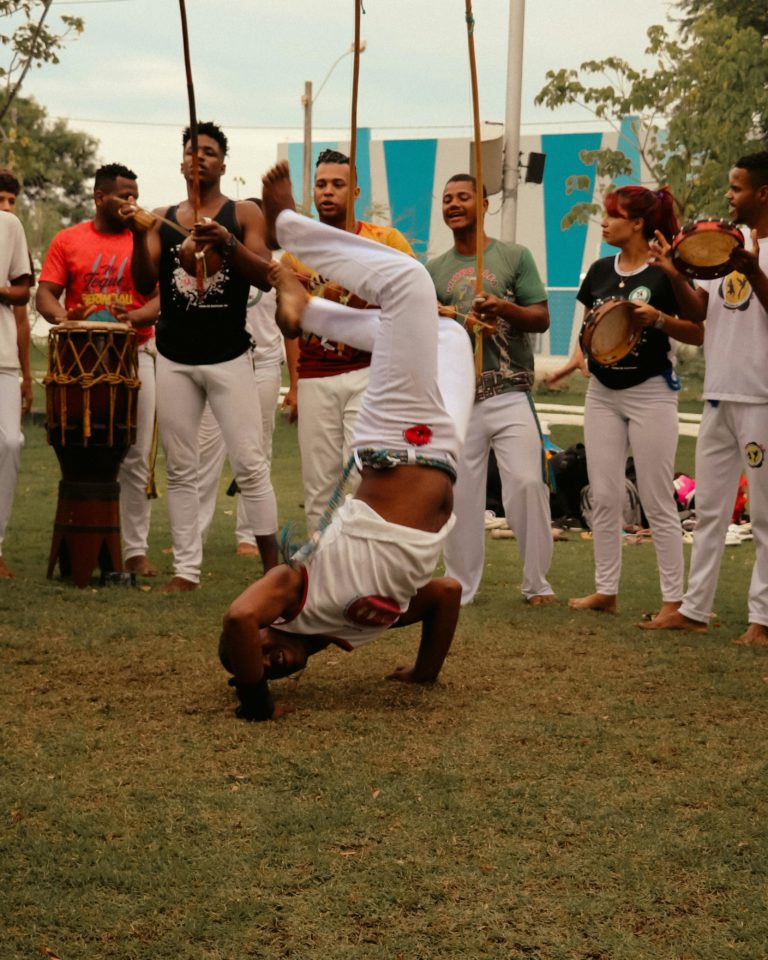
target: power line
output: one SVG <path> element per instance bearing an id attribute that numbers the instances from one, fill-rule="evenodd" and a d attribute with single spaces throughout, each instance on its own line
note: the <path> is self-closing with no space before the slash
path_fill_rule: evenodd
<path id="1" fill-rule="evenodd" d="M 54 118 L 72 123 L 89 123 L 98 124 L 166 128 L 176 128 L 181 121 L 143 121 L 137 120 L 63 116 Z M 442 123 L 386 124 L 364 124 L 368 129 L 383 130 L 434 130 L 438 129 L 455 130 L 471 129 L 471 124 Z M 245 130 L 262 131 L 269 130 L 302 132 L 302 127 L 298 125 L 282 125 L 276 124 L 268 125 L 234 124 L 222 121 L 220 125 L 228 130 Z M 557 126 L 589 126 L 593 128 L 599 125 L 601 121 L 577 120 L 536 120 L 522 123 L 522 127 Z M 317 126 L 313 129 L 322 131 L 341 130 L 346 128 L 345 122 L 334 125 Z M 109 2 L 109 0 L 87 0 L 87 2 Z M 112 2 L 129 2 L 129 0 L 112 0 Z"/>

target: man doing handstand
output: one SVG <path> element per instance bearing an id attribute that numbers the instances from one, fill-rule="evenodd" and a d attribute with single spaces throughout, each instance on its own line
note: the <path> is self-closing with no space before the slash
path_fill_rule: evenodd
<path id="1" fill-rule="evenodd" d="M 276 566 L 235 600 L 225 616 L 220 648 L 222 662 L 233 675 L 242 719 L 261 720 L 277 715 L 266 682 L 302 669 L 309 656 L 332 643 L 349 651 L 371 641 L 391 626 L 422 622 L 422 636 L 414 667 L 397 667 L 391 678 L 407 682 L 435 681 L 451 644 L 459 614 L 460 586 L 452 578 L 431 579 L 452 521 L 454 471 L 472 403 L 474 381 L 470 346 L 465 331 L 449 321 L 439 327 L 434 289 L 425 268 L 404 254 L 298 215 L 294 209 L 288 166 L 282 162 L 264 176 L 264 210 L 273 246 L 293 250 L 300 259 L 371 303 L 381 303 L 380 311 L 358 311 L 317 297 L 307 301 L 303 288 L 286 268 L 275 264 L 269 278 L 278 288 L 278 320 L 285 332 L 304 329 L 373 351 L 370 380 L 359 414 L 352 445 L 363 476 L 354 498 L 346 500 L 316 540 L 314 552 L 300 551 L 286 564 Z"/>

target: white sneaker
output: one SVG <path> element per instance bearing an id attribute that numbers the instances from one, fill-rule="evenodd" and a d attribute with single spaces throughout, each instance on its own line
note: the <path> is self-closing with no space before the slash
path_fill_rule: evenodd
<path id="1" fill-rule="evenodd" d="M 742 540 L 738 532 L 738 528 L 734 525 L 730 525 L 726 533 L 725 540 L 725 546 L 732 546 L 741 545 Z"/>

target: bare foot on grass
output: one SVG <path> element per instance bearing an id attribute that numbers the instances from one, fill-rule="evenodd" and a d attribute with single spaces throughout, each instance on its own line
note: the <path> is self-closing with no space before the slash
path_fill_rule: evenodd
<path id="1" fill-rule="evenodd" d="M 541 595 L 534 595 L 526 598 L 527 604 L 532 607 L 538 607 L 547 605 L 557 602 L 557 597 L 553 594 L 545 594 Z"/>
<path id="2" fill-rule="evenodd" d="M 616 613 L 616 595 L 608 595 L 600 593 L 594 594 L 580 598 L 572 598 L 568 600 L 568 606 L 573 609 L 580 610 L 592 610 L 600 612 Z"/>
<path id="3" fill-rule="evenodd" d="M 141 555 L 132 557 L 126 560 L 124 565 L 127 572 L 136 574 L 137 576 L 150 577 L 155 577 L 159 575 L 159 571 L 151 564 L 145 556 Z"/>
<path id="4" fill-rule="evenodd" d="M 703 634 L 707 632 L 707 623 L 691 619 L 679 612 L 679 610 L 674 610 L 665 614 L 661 611 L 653 620 L 638 625 L 640 628 L 648 630 L 668 629 L 675 630 L 681 630 Z"/>
<path id="5" fill-rule="evenodd" d="M 172 594 L 195 591 L 199 588 L 199 584 L 178 576 L 174 576 L 168 583 L 158 589 L 158 592 L 164 594 Z"/>
<path id="6" fill-rule="evenodd" d="M 659 625 L 665 623 L 667 618 L 676 612 L 682 604 L 680 600 L 675 602 L 663 602 L 659 611 L 653 615 L 649 614 L 645 614 L 643 620 L 637 625 L 642 629 L 651 629 L 664 628 Z"/>
<path id="7" fill-rule="evenodd" d="M 279 249 L 280 245 L 275 232 L 275 224 L 278 216 L 285 209 L 295 210 L 295 204 L 292 192 L 289 164 L 285 161 L 281 161 L 270 169 L 262 178 L 262 198 L 263 208 L 266 224 L 266 243 L 273 250 Z"/>
<path id="8" fill-rule="evenodd" d="M 260 554 L 258 546 L 255 544 L 247 542 L 238 543 L 235 551 L 237 556 L 258 558 Z"/>
<path id="9" fill-rule="evenodd" d="M 754 624 L 750 623 L 748 627 L 747 631 L 740 637 L 732 641 L 734 644 L 739 645 L 763 647 L 768 647 L 768 627 L 761 624 Z"/>
<path id="10" fill-rule="evenodd" d="M 3 557 L 0 556 L 0 578 L 9 579 L 15 578 L 15 575 L 10 569 L 7 565 Z"/>

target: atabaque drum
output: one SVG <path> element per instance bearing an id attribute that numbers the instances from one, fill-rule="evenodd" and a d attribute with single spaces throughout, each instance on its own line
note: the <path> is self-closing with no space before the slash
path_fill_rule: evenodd
<path id="1" fill-rule="evenodd" d="M 640 340 L 643 328 L 636 318 L 631 301 L 616 296 L 596 301 L 586 316 L 579 337 L 581 348 L 585 355 L 601 366 L 609 366 L 618 362 L 628 355 Z"/>
<path id="2" fill-rule="evenodd" d="M 54 326 L 49 333 L 48 371 L 45 378 L 48 440 L 57 452 L 65 479 L 82 480 L 115 480 L 119 466 L 130 445 L 135 442 L 137 394 L 140 386 L 134 330 L 127 324 L 83 321 L 78 323 L 64 323 Z"/>
<path id="3" fill-rule="evenodd" d="M 712 279 L 724 276 L 731 271 L 730 257 L 734 250 L 745 245 L 742 231 L 732 222 L 725 220 L 704 219 L 686 224 L 673 240 L 671 248 L 672 261 L 679 272 L 693 279 Z"/>
<path id="4" fill-rule="evenodd" d="M 134 329 L 124 323 L 85 322 L 63 323 L 53 327 L 49 333 L 48 369 L 45 379 L 48 440 L 55 450 L 62 473 L 48 572 L 50 579 L 58 559 L 62 575 L 71 577 L 79 588 L 88 585 L 94 567 L 99 564 L 103 575 L 121 570 L 118 470 L 136 435 L 136 415 L 139 386 L 137 352 Z"/>

